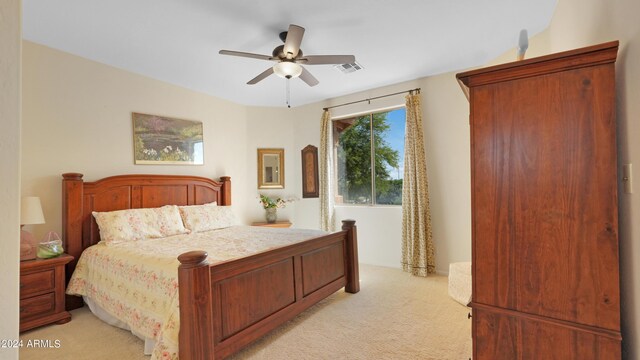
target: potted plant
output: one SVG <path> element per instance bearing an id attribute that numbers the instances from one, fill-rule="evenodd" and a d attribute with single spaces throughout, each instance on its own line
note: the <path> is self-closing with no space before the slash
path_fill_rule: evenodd
<path id="1" fill-rule="evenodd" d="M 260 202 L 265 210 L 265 217 L 268 223 L 275 223 L 277 220 L 277 208 L 284 208 L 288 202 L 292 202 L 296 199 L 284 199 L 279 197 L 275 200 L 265 195 L 260 194 Z"/>

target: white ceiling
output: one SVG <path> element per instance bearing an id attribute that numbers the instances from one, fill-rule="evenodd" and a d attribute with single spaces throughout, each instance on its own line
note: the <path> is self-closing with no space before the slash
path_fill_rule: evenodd
<path id="1" fill-rule="evenodd" d="M 263 1 L 235 0 L 23 0 L 23 37 L 31 41 L 133 72 L 246 105 L 285 106 L 285 80 L 273 75 L 256 85 L 246 85 L 246 82 L 273 64 L 267 61 L 218 55 L 220 49 L 269 54 L 281 43 L 277 35 L 292 23 L 307 28 L 301 46 L 305 55 L 338 54 L 353 54 L 365 70 L 344 75 L 331 65 L 315 65 L 306 67 L 321 83 L 310 88 L 299 79 L 291 80 L 291 106 L 300 105 L 435 74 L 481 65 L 516 45 L 520 29 L 527 29 L 531 36 L 545 29 L 550 22 L 557 0 L 331 0 L 317 1 L 285 0 Z"/>

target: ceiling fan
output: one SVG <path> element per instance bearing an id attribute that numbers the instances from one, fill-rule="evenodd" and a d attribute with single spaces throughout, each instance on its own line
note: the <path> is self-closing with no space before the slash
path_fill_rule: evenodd
<path id="1" fill-rule="evenodd" d="M 355 62 L 355 56 L 351 55 L 311 55 L 305 56 L 300 48 L 305 29 L 297 25 L 291 24 L 287 31 L 282 32 L 278 35 L 284 44 L 276 47 L 273 51 L 271 56 L 244 52 L 225 50 L 220 50 L 219 54 L 252 58 L 277 62 L 277 63 L 246 83 L 252 85 L 257 83 L 274 73 L 283 78 L 289 79 L 299 77 L 310 86 L 316 86 L 319 82 L 312 74 L 301 65 L 345 64 Z"/>

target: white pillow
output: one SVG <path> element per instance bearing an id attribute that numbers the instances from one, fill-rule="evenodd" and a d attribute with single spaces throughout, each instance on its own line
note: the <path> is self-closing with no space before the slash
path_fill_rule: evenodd
<path id="1" fill-rule="evenodd" d="M 158 208 L 149 208 L 133 209 L 105 212 L 92 212 L 100 229 L 101 240 L 111 244 L 128 241 L 135 241 L 150 238 L 156 238 L 188 233 L 190 232 L 184 227 L 177 205 L 169 205 Z"/>
<path id="2" fill-rule="evenodd" d="M 183 221 L 186 228 L 193 232 L 201 232 L 223 228 L 235 225 L 237 222 L 231 206 L 213 206 L 209 203 L 204 205 L 186 206 L 179 207 L 180 212 Z"/>

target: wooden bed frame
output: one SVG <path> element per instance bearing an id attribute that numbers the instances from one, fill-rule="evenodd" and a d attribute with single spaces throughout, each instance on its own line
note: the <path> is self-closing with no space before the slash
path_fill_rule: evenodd
<path id="1" fill-rule="evenodd" d="M 210 265 L 206 263 L 207 254 L 203 251 L 192 251 L 179 256 L 180 265 L 178 271 L 180 311 L 179 353 L 180 359 L 222 359 L 234 353 L 341 288 L 350 293 L 359 292 L 359 279 L 356 228 L 354 220 L 343 220 L 342 231 L 234 260 Z M 124 175 L 109 177 L 93 182 L 84 182 L 80 173 L 67 173 L 63 175 L 63 237 L 66 251 L 75 258 L 67 266 L 67 283 L 83 250 L 99 241 L 99 230 L 90 212 L 162 206 L 167 204 L 194 205 L 217 201 L 219 205 L 231 205 L 231 182 L 229 177 L 222 177 L 220 182 L 201 177 L 172 175 Z M 67 310 L 82 307 L 82 298 L 67 296 Z"/>

